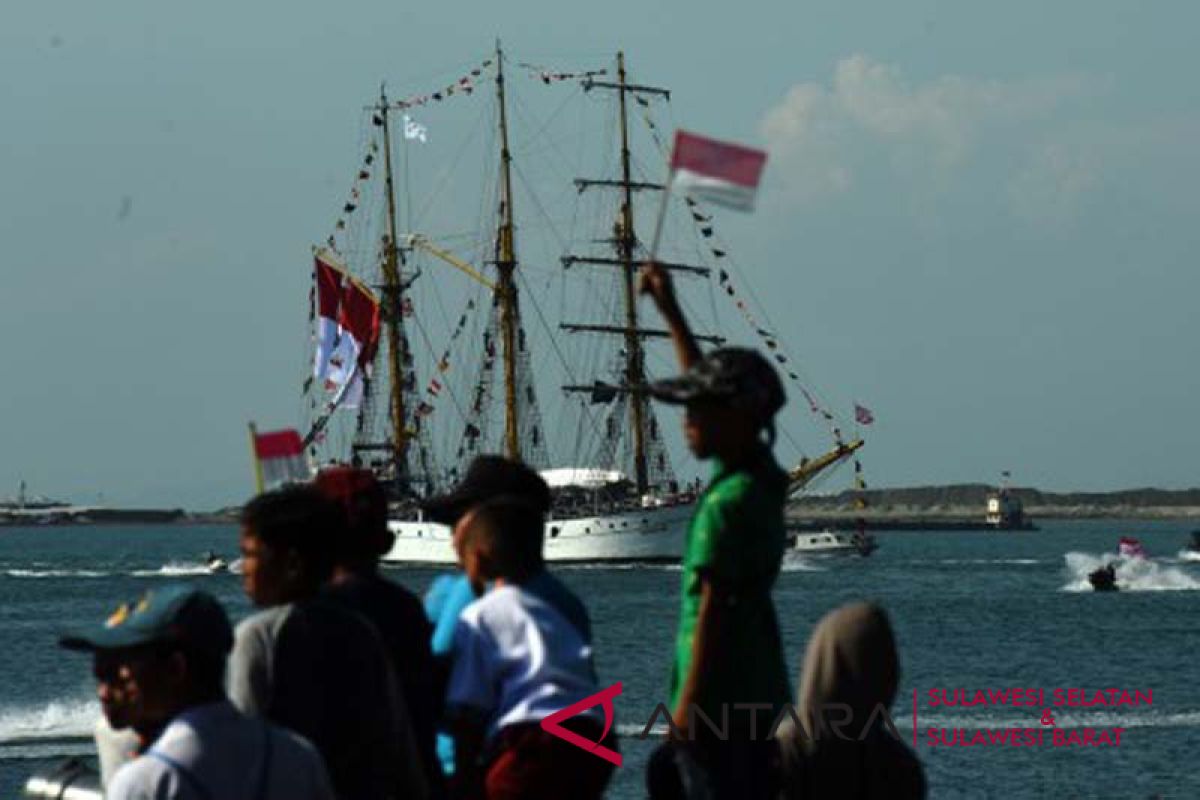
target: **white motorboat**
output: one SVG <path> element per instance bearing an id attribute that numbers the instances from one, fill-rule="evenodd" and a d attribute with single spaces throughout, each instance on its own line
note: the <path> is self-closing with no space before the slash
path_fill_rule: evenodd
<path id="1" fill-rule="evenodd" d="M 800 532 L 795 535 L 795 539 L 790 552 L 808 555 L 852 555 L 867 556 L 879 547 L 873 536 L 864 532 L 839 532 L 826 530 L 818 532 Z"/>

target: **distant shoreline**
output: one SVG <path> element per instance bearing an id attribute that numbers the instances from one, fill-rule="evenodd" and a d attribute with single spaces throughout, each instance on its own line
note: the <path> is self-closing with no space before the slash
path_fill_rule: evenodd
<path id="1" fill-rule="evenodd" d="M 919 487 L 872 489 L 862 493 L 847 491 L 832 495 L 805 496 L 788 504 L 789 525 L 799 528 L 852 526 L 861 517 L 872 528 L 922 529 L 983 528 L 986 502 L 998 490 L 986 484 L 954 484 Z M 1008 491 L 1023 503 L 1025 514 L 1035 525 L 1042 520 L 1122 519 L 1152 521 L 1200 521 L 1200 489 L 1166 490 L 1147 488 L 1098 493 L 1053 493 L 1016 486 Z M 225 525 L 238 523 L 241 507 L 233 506 L 209 512 L 190 512 L 183 509 L 128 509 L 72 506 L 68 504 L 46 509 L 27 508 L 20 510 L 7 504 L 0 506 L 0 529 L 7 526 L 154 525 Z M 866 508 L 858 508 L 859 499 L 866 501 Z"/>
<path id="2" fill-rule="evenodd" d="M 861 517 L 873 525 L 888 524 L 916 525 L 926 521 L 944 526 L 957 522 L 972 524 L 983 523 L 987 501 L 998 492 L 996 487 L 983 484 L 953 484 L 935 486 L 880 489 L 872 489 L 860 494 L 849 490 L 829 496 L 807 496 L 794 501 L 789 507 L 789 519 L 814 523 L 825 522 L 832 524 Z M 1093 492 L 1053 493 L 1025 487 L 1014 487 L 1008 490 L 1022 505 L 1026 516 L 1036 524 L 1039 520 L 1103 519 L 1200 521 L 1200 489 L 1170 490 L 1147 488 L 1098 493 Z M 858 508 L 858 499 L 865 501 L 866 508 Z"/>

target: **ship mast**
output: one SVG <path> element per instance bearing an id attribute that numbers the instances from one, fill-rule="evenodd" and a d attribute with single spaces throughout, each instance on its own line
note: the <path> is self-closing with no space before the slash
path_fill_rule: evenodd
<path id="1" fill-rule="evenodd" d="M 511 156 L 509 148 L 503 67 L 503 54 L 498 40 L 496 46 L 497 75 L 496 80 L 501 146 L 501 195 L 500 218 L 497 237 L 495 262 L 499 275 L 496 288 L 496 297 L 499 307 L 504 379 L 505 423 L 504 444 L 505 454 L 512 460 L 521 460 L 517 400 L 516 348 L 517 330 L 517 292 L 514 275 L 517 264 L 514 237 L 513 199 L 511 181 Z"/>
<path id="2" fill-rule="evenodd" d="M 408 484 L 407 456 L 408 436 L 405 427 L 403 356 L 404 337 L 402 331 L 403 286 L 400 273 L 400 253 L 398 244 L 389 123 L 389 106 L 385 92 L 381 91 L 380 103 L 377 108 L 381 121 L 384 148 L 385 190 L 387 201 L 387 234 L 384 241 L 383 279 L 384 300 L 383 317 L 387 329 L 389 370 L 391 378 L 389 402 L 389 415 L 392 432 L 390 447 L 397 490 L 407 492 Z"/>
<path id="3" fill-rule="evenodd" d="M 636 243 L 634 230 L 632 183 L 626 101 L 627 85 L 623 51 L 617 54 L 621 140 L 621 155 L 623 199 L 617 245 L 623 265 L 623 278 L 626 310 L 625 317 L 626 385 L 638 386 L 645 383 L 644 356 L 641 338 L 638 334 L 637 304 L 636 300 L 634 250 Z M 630 398 L 631 421 L 633 426 L 635 480 L 639 494 L 645 494 L 649 483 L 647 465 L 645 435 L 645 410 L 646 394 L 634 391 Z"/>
<path id="4" fill-rule="evenodd" d="M 628 128 L 627 95 L 649 95 L 669 98 L 669 91 L 661 88 L 631 84 L 627 78 L 623 53 L 617 53 L 618 79 L 616 83 L 595 80 L 589 77 L 583 84 L 586 92 L 596 88 L 613 90 L 618 93 L 621 135 L 621 176 L 619 180 L 577 178 L 575 182 L 580 191 L 595 187 L 620 190 L 622 198 L 615 233 L 616 259 L 568 254 L 562 257 L 563 267 L 568 268 L 575 264 L 604 265 L 621 269 L 625 307 L 623 325 L 564 323 L 560 327 L 566 331 L 618 334 L 624 337 L 624 368 L 623 385 L 609 388 L 628 394 L 632 427 L 635 481 L 638 494 L 645 494 L 650 488 L 647 435 L 650 416 L 644 391 L 645 377 L 644 339 L 669 337 L 666 331 L 640 328 L 638 324 L 636 282 L 638 241 L 634 225 L 633 192 L 664 190 L 664 185 L 633 180 Z M 665 269 L 707 275 L 708 268 L 676 263 L 661 263 Z M 595 386 L 571 385 L 563 388 L 569 392 L 592 392 Z M 712 336 L 697 336 L 697 340 L 719 344 L 725 340 Z"/>

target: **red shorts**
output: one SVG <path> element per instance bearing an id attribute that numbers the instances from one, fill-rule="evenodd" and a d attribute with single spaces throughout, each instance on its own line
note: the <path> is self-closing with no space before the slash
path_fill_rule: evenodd
<path id="1" fill-rule="evenodd" d="M 485 785 L 487 800 L 561 800 L 565 798 L 588 800 L 601 798 L 614 770 L 613 764 L 546 732 L 536 723 L 510 725 L 502 729 L 493 745 L 494 755 L 486 768 Z M 588 718 L 574 718 L 562 724 L 566 728 L 592 741 L 598 741 L 604 726 Z M 617 750 L 615 731 L 610 731 L 600 743 L 613 750 Z"/>

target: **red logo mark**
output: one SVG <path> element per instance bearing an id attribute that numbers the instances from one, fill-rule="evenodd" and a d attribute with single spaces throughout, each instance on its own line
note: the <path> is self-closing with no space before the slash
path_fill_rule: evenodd
<path id="1" fill-rule="evenodd" d="M 605 726 L 599 739 L 603 740 L 610 730 L 614 720 L 613 697 L 622 693 L 622 684 L 619 682 L 579 701 L 543 719 L 540 724 L 544 731 L 605 760 L 619 767 L 623 762 L 621 754 L 562 727 L 559 723 L 571 718 L 583 711 L 600 705 L 605 715 Z"/>

